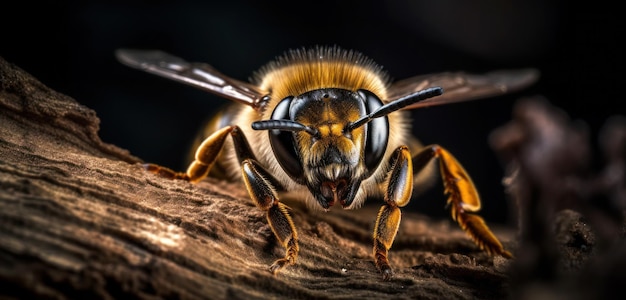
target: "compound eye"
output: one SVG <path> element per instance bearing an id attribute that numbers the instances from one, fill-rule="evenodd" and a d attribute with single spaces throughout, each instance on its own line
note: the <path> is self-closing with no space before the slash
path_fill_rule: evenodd
<path id="1" fill-rule="evenodd" d="M 296 149 L 294 135 L 292 132 L 279 130 L 269 130 L 269 137 L 271 146 L 278 162 L 284 171 L 295 181 L 299 183 L 303 183 L 303 168 L 300 161 L 300 157 Z M 291 96 L 284 99 L 277 105 L 272 113 L 271 120 L 290 120 L 289 111 L 291 103 L 294 98 L 295 97 Z"/>
<path id="2" fill-rule="evenodd" d="M 367 167 L 371 172 L 375 170 L 381 162 L 386 150 L 389 136 L 389 129 L 388 116 L 376 118 L 365 125 L 366 127 L 367 136 L 365 144 L 365 151 L 364 153 L 365 163 Z M 364 101 L 367 115 L 381 106 L 384 104 L 383 103 L 378 96 L 367 90 L 358 90 L 357 93 L 361 96 Z"/>

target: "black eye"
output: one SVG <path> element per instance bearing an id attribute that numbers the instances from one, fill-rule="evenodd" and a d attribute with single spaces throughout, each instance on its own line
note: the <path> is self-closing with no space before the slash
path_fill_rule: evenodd
<path id="1" fill-rule="evenodd" d="M 292 132 L 279 130 L 269 130 L 269 137 L 271 146 L 278 162 L 284 171 L 295 181 L 299 183 L 303 183 L 303 174 L 304 172 L 297 152 L 295 146 L 295 141 Z M 294 98 L 295 97 L 291 96 L 284 99 L 277 105 L 272 113 L 271 120 L 290 120 L 289 111 L 291 103 Z"/>
<path id="2" fill-rule="evenodd" d="M 375 170 L 382 160 L 387 146 L 389 135 L 389 131 L 388 116 L 376 118 L 365 125 L 367 134 L 364 156 L 367 168 L 371 171 Z M 374 111 L 384 104 L 375 94 L 366 90 L 357 90 L 358 94 L 362 97 L 365 103 L 366 111 L 366 115 Z"/>

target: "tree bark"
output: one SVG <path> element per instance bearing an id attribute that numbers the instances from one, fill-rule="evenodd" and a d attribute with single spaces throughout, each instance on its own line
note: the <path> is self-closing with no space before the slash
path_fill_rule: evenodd
<path id="1" fill-rule="evenodd" d="M 53 91 L 17 67 L 0 58 L 0 268 L 1 298 L 110 299 L 132 298 L 235 299 L 278 298 L 344 298 L 411 299 L 422 298 L 477 299 L 506 298 L 508 294 L 507 259 L 484 254 L 451 220 L 432 220 L 424 216 L 405 212 L 397 239 L 390 252 L 390 261 L 397 274 L 385 283 L 373 263 L 371 236 L 379 202 L 355 211 L 332 210 L 327 213 L 310 211 L 294 202 L 289 202 L 299 235 L 301 251 L 297 263 L 274 276 L 268 270 L 269 264 L 284 255 L 284 250 L 275 240 L 263 213 L 252 204 L 242 183 L 209 179 L 197 184 L 161 178 L 142 170 L 141 159 L 118 147 L 105 143 L 98 137 L 99 121 L 94 111 L 81 105 L 69 97 Z M 506 228 L 492 228 L 510 250 L 514 245 L 513 232 Z"/>

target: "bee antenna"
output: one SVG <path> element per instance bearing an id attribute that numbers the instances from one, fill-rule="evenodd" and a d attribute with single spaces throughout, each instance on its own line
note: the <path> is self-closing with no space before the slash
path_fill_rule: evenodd
<path id="1" fill-rule="evenodd" d="M 384 105 L 378 108 L 378 109 L 367 115 L 363 116 L 359 119 L 347 125 L 346 129 L 349 131 L 359 127 L 369 122 L 373 119 L 380 117 L 385 116 L 393 112 L 420 101 L 428 99 L 443 94 L 443 88 L 439 87 L 432 87 L 427 89 L 421 90 L 395 100 Z"/>
<path id="2" fill-rule="evenodd" d="M 300 131 L 304 131 L 314 136 L 319 136 L 319 131 L 316 129 L 291 120 L 263 120 L 261 121 L 257 121 L 253 122 L 251 126 L 255 130 L 274 130 L 291 131 L 295 132 Z"/>

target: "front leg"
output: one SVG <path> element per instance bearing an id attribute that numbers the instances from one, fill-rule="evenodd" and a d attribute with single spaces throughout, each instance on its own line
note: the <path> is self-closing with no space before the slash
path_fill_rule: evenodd
<path id="1" fill-rule="evenodd" d="M 241 166 L 242 175 L 248 193 L 256 206 L 265 211 L 268 222 L 279 243 L 286 249 L 285 257 L 277 260 L 270 266 L 269 271 L 275 274 L 288 264 L 295 264 L 299 250 L 297 232 L 288 211 L 288 207 L 279 201 L 276 190 L 278 186 L 278 181 L 258 163 L 245 136 L 238 126 L 227 126 L 217 131 L 203 141 L 196 151 L 194 160 L 190 165 L 185 173 L 177 172 L 151 163 L 146 166 L 147 170 L 167 178 L 187 180 L 191 182 L 197 182 L 206 177 L 224 145 L 225 139 L 230 135 L 233 141 L 236 153 Z"/>
<path id="2" fill-rule="evenodd" d="M 399 208 L 404 206 L 409 202 L 413 188 L 413 170 L 411 156 L 407 146 L 400 146 L 390 158 L 389 171 L 386 179 L 387 183 L 387 188 L 384 195 L 385 204 L 381 208 L 378 214 L 374 230 L 374 244 L 373 253 L 376 266 L 383 276 L 383 280 L 389 280 L 393 275 L 393 271 L 389 264 L 387 257 L 390 248 L 394 240 L 398 230 L 401 218 L 401 212 Z"/>
<path id="3" fill-rule="evenodd" d="M 253 201 L 258 207 L 266 212 L 268 222 L 279 243 L 285 248 L 286 253 L 284 258 L 276 260 L 269 269 L 274 275 L 287 264 L 294 265 L 297 258 L 299 250 L 297 232 L 288 211 L 288 207 L 279 201 L 276 191 L 269 180 L 267 179 L 269 175 L 266 170 L 259 166 L 255 160 L 247 159 L 242 162 L 242 173 L 246 187 Z"/>

